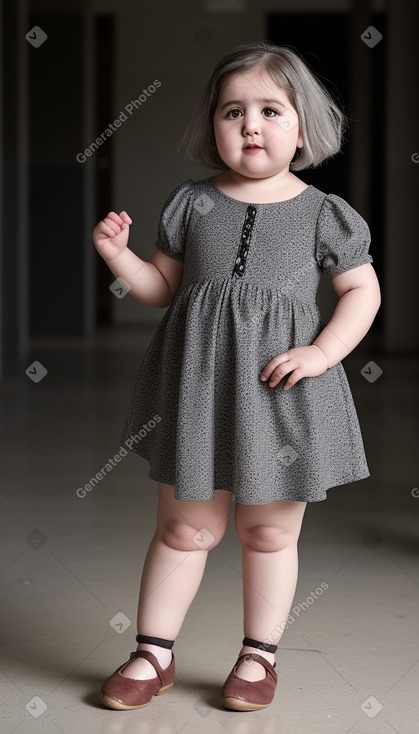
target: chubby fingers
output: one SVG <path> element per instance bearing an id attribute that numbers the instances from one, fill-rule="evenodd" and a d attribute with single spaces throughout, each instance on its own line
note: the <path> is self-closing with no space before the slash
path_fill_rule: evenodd
<path id="1" fill-rule="evenodd" d="M 125 210 L 124 210 L 120 212 L 120 217 L 124 222 L 128 224 L 132 224 L 132 220 Z"/>
<path id="2" fill-rule="evenodd" d="M 122 211 L 120 216 L 115 212 L 111 211 L 102 221 L 104 225 L 105 232 L 108 236 L 112 237 L 120 233 L 123 223 L 130 224 L 133 222 L 132 221 L 128 214 L 124 211 Z"/>
<path id="3" fill-rule="evenodd" d="M 296 365 L 293 366 L 293 361 L 288 352 L 280 354 L 274 356 L 264 367 L 260 374 L 260 378 L 263 382 L 269 380 L 268 383 L 269 387 L 275 387 L 285 375 L 289 373 Z"/>

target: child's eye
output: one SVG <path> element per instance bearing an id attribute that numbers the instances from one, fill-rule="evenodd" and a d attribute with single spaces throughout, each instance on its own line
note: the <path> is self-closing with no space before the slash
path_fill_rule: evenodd
<path id="1" fill-rule="evenodd" d="M 264 111 L 267 111 L 275 113 L 272 115 L 268 115 L 268 117 L 272 117 L 278 114 L 279 114 L 276 109 L 270 108 L 265 108 Z"/>
<path id="2" fill-rule="evenodd" d="M 237 108 L 231 110 L 227 113 L 226 117 L 228 118 L 232 113 L 236 112 L 240 112 L 241 111 Z M 235 117 L 234 115 L 233 119 L 237 119 L 236 115 Z"/>
<path id="3" fill-rule="evenodd" d="M 238 119 L 238 115 L 232 113 L 237 113 L 242 114 L 240 110 L 237 108 L 235 108 L 231 110 L 226 114 L 226 118 L 234 119 Z M 269 119 L 279 114 L 278 111 L 273 108 L 264 108 L 263 112 L 265 112 L 274 113 L 266 115 Z M 231 118 L 229 117 L 232 116 Z"/>

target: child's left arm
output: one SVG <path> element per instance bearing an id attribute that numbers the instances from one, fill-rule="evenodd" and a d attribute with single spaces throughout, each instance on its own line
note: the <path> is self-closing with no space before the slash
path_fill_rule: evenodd
<path id="1" fill-rule="evenodd" d="M 291 373 L 283 388 L 287 390 L 303 377 L 318 376 L 339 362 L 352 351 L 367 333 L 380 306 L 381 300 L 379 283 L 374 269 L 369 262 L 358 267 L 353 268 L 333 278 L 332 283 L 339 300 L 334 311 L 332 318 L 316 338 L 312 345 L 293 348 L 287 352 L 277 355 L 268 362 L 260 374 L 261 381 L 269 379 L 269 387 L 275 387 L 286 374 Z"/>

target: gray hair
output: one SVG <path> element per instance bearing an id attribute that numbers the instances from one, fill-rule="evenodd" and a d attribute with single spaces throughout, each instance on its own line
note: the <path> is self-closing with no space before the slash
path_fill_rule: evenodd
<path id="1" fill-rule="evenodd" d="M 298 113 L 300 130 L 303 140 L 303 148 L 297 148 L 290 165 L 290 170 L 296 171 L 319 166 L 323 161 L 339 152 L 342 144 L 349 119 L 334 100 L 331 94 L 313 72 L 297 51 L 283 45 L 278 46 L 268 41 L 260 41 L 239 45 L 220 58 L 207 82 L 201 102 L 186 130 L 178 149 L 188 158 L 206 167 L 221 169 L 229 169 L 218 154 L 213 127 L 213 119 L 222 84 L 231 75 L 258 67 L 266 71 L 278 86 L 287 90 L 291 103 Z"/>

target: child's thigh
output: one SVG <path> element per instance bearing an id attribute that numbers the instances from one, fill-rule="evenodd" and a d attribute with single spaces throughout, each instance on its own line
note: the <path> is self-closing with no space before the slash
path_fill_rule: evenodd
<path id="1" fill-rule="evenodd" d="M 207 541 L 211 540 L 210 546 L 219 542 L 224 535 L 228 522 L 233 492 L 225 490 L 215 490 L 214 499 L 206 501 L 184 501 L 175 499 L 175 489 L 174 485 L 158 482 L 158 491 L 157 532 L 162 537 L 166 532 L 174 533 L 178 532 L 189 534 L 205 530 L 215 537 L 212 541 L 209 535 Z M 205 547 L 205 533 L 201 542 Z"/>

